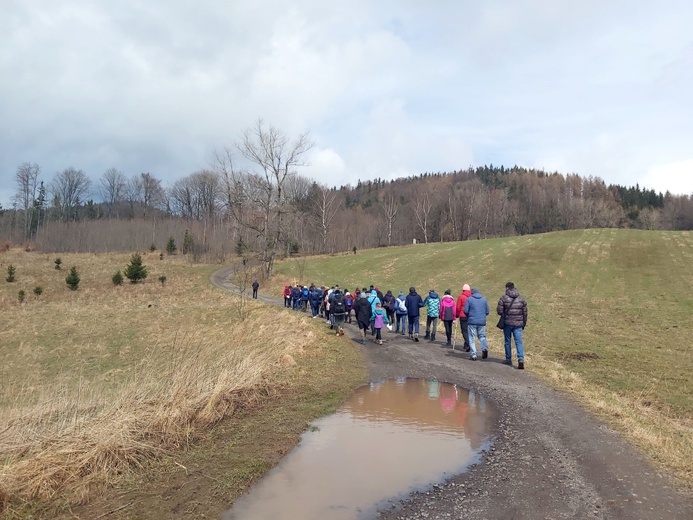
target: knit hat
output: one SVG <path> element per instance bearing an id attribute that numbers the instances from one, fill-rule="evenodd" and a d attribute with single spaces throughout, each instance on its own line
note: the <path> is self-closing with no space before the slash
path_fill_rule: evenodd
<path id="1" fill-rule="evenodd" d="M 451 295 L 451 289 L 446 289 L 444 293 L 446 295 Z"/>
<path id="2" fill-rule="evenodd" d="M 404 295 L 403 291 L 399 291 L 398 298 L 400 298 L 404 297 Z"/>
<path id="3" fill-rule="evenodd" d="M 463 287 L 463 291 L 467 291 L 471 290 L 470 286 L 468 284 L 464 284 Z"/>

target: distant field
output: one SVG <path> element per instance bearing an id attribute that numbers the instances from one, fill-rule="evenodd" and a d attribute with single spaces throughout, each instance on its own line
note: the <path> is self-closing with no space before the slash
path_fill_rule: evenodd
<path id="1" fill-rule="evenodd" d="M 510 238 L 365 250 L 357 254 L 290 259 L 277 265 L 272 285 L 263 289 L 279 295 L 283 284 L 296 281 L 354 288 L 374 284 L 382 290 L 407 291 L 412 284 L 423 297 L 432 287 L 440 294 L 449 287 L 456 298 L 465 282 L 480 289 L 492 307 L 489 332 L 492 354 L 502 355 L 502 334 L 493 327 L 497 319 L 494 309 L 508 279 L 514 282 L 529 304 L 529 322 L 525 334 L 528 369 L 556 386 L 567 389 L 610 420 L 653 457 L 690 484 L 693 479 L 693 340 L 693 233 L 598 229 L 552 233 Z M 297 278 L 303 268 L 303 281 Z"/>

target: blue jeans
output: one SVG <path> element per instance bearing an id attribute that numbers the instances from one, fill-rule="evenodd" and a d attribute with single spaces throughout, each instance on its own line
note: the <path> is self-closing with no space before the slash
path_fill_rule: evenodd
<path id="1" fill-rule="evenodd" d="M 503 330 L 504 334 L 504 338 L 505 356 L 506 360 L 510 361 L 512 356 L 511 341 L 511 335 L 514 337 L 518 361 L 524 361 L 524 356 L 522 335 L 523 329 L 520 327 L 505 325 Z"/>
<path id="2" fill-rule="evenodd" d="M 411 335 L 415 332 L 418 336 L 419 330 L 419 316 L 408 316 L 408 329 L 409 335 Z"/>
<path id="3" fill-rule="evenodd" d="M 401 331 L 403 335 L 406 331 L 407 323 L 407 315 L 405 314 L 397 314 L 396 317 L 396 332 L 400 332 Z"/>
<path id="4" fill-rule="evenodd" d="M 468 327 L 469 340 L 470 348 L 470 352 L 472 356 L 476 356 L 477 354 L 475 343 L 477 336 L 481 343 L 482 351 L 488 351 L 488 346 L 486 336 L 486 325 L 475 325 L 469 324 Z"/>

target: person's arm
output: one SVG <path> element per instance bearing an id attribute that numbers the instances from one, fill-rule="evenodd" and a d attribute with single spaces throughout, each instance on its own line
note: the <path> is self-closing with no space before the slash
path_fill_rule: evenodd
<path id="1" fill-rule="evenodd" d="M 504 301 L 503 297 L 501 297 L 498 302 L 497 307 L 497 314 L 501 316 L 504 314 Z"/>

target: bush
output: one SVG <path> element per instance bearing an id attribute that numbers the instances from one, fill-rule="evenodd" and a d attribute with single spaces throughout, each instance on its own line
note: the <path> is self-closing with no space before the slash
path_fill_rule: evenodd
<path id="1" fill-rule="evenodd" d="M 124 271 L 124 275 L 129 279 L 132 284 L 137 283 L 138 281 L 146 279 L 147 275 L 147 268 L 142 264 L 142 260 L 139 254 L 136 253 L 132 255 L 130 264 L 128 265 Z"/>
<path id="2" fill-rule="evenodd" d="M 60 257 L 59 257 L 54 260 L 56 270 L 60 270 L 61 269 L 61 265 L 62 261 Z"/>
<path id="3" fill-rule="evenodd" d="M 74 291 L 78 288 L 80 282 L 80 278 L 77 271 L 76 266 L 73 266 L 65 280 L 70 289 Z"/>
<path id="4" fill-rule="evenodd" d="M 182 252 L 184 255 L 193 252 L 194 245 L 194 241 L 192 236 L 186 228 L 183 241 L 183 247 Z"/>
<path id="5" fill-rule="evenodd" d="M 157 250 L 155 249 L 157 249 L 155 244 L 153 243 L 152 243 L 149 248 L 150 252 L 153 252 Z"/>
<path id="6" fill-rule="evenodd" d="M 13 265 L 10 264 L 7 269 L 8 276 L 6 277 L 6 281 L 10 283 L 14 282 L 15 281 L 15 277 L 16 269 Z"/>
<path id="7" fill-rule="evenodd" d="M 119 269 L 112 277 L 112 283 L 117 286 L 119 286 L 123 284 L 124 279 Z"/>
<path id="8" fill-rule="evenodd" d="M 160 253 L 159 258 L 161 260 L 163 260 L 164 256 L 164 254 L 162 253 Z"/>
<path id="9" fill-rule="evenodd" d="M 43 290 L 41 286 L 36 286 L 33 290 L 34 295 L 38 298 L 41 294 L 42 294 Z"/>
<path id="10" fill-rule="evenodd" d="M 24 302 L 25 298 L 25 291 L 23 290 L 19 290 L 18 295 L 18 300 L 21 305 Z"/>
<path id="11" fill-rule="evenodd" d="M 158 280 L 161 282 L 162 286 L 164 285 L 167 279 L 168 278 L 164 275 L 162 275 L 158 277 Z"/>

